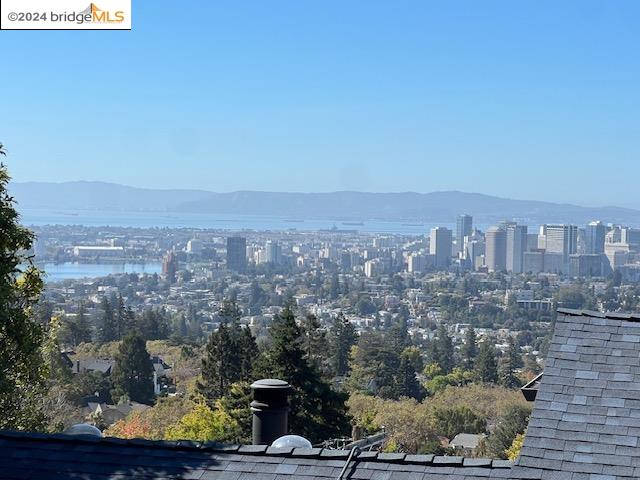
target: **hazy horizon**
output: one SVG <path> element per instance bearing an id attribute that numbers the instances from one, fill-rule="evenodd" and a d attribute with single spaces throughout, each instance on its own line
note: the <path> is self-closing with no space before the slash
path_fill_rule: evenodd
<path id="1" fill-rule="evenodd" d="M 613 207 L 635 209 L 640 210 L 640 201 L 636 204 L 593 203 L 562 201 L 550 199 L 546 200 L 540 200 L 532 198 L 516 197 L 510 197 L 479 191 L 467 191 L 456 189 L 425 191 L 400 190 L 394 191 L 380 191 L 351 189 L 339 190 L 284 191 L 270 190 L 243 189 L 224 191 L 204 188 L 174 187 L 147 187 L 101 180 L 62 180 L 54 182 L 40 181 L 18 181 L 12 180 L 11 184 L 45 184 L 62 185 L 72 183 L 87 183 L 111 185 L 141 190 L 160 191 L 168 191 L 177 190 L 199 192 L 218 194 L 230 194 L 242 192 L 267 193 L 300 194 L 327 194 L 347 192 L 355 193 L 376 194 L 414 194 L 425 195 L 437 193 L 456 193 L 474 195 L 479 195 L 498 198 L 506 200 L 523 201 L 537 201 L 564 205 L 562 204 L 584 207 L 600 208 Z"/>
<path id="2" fill-rule="evenodd" d="M 79 177 L 149 188 L 191 188 L 218 191 L 450 191 L 481 192 L 506 198 L 535 199 L 573 204 L 639 206 L 634 187 L 640 171 L 640 138 L 634 132 L 640 105 L 638 49 L 640 33 L 635 24 L 640 8 L 637 2 L 522 3 L 465 1 L 454 4 L 410 1 L 389 5 L 358 1 L 308 4 L 286 1 L 275 5 L 249 1 L 241 4 L 201 4 L 195 17 L 190 9 L 165 8 L 162 4 L 133 2 L 133 31 L 82 31 L 82 51 L 90 52 L 87 62 L 78 56 L 78 32 L 15 31 L 6 33 L 0 52 L 11 73 L 5 76 L 0 138 L 9 152 L 6 162 L 15 181 L 62 181 Z"/>

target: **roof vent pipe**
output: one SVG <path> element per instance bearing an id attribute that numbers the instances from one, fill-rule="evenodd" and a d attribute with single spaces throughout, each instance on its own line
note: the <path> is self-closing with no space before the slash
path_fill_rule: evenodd
<path id="1" fill-rule="evenodd" d="M 291 389 L 290 385 L 284 381 L 276 379 L 263 379 L 255 382 L 250 386 L 253 391 L 253 400 L 250 405 L 252 413 L 252 443 L 255 445 L 269 445 L 275 440 L 287 434 L 288 428 L 288 414 L 289 410 L 288 399 L 288 395 Z"/>

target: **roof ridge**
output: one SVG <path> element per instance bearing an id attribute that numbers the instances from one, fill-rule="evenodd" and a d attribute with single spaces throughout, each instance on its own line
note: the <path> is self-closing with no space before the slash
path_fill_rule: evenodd
<path id="1" fill-rule="evenodd" d="M 320 448 L 277 448 L 264 445 L 235 445 L 209 441 L 205 442 L 186 440 L 169 441 L 165 440 L 151 440 L 138 438 L 132 439 L 125 439 L 114 437 L 97 437 L 89 435 L 68 435 L 60 433 L 52 434 L 5 430 L 0 430 L 0 438 L 12 438 L 35 442 L 42 441 L 52 441 L 82 443 L 90 444 L 123 445 L 145 448 L 164 448 L 176 450 L 199 451 L 206 451 L 231 454 L 236 453 L 248 456 L 275 456 L 293 458 L 307 458 L 333 460 L 339 460 L 347 458 L 351 450 Z M 486 458 L 477 458 L 457 456 L 443 456 L 427 454 L 411 454 L 364 451 L 355 454 L 352 461 L 361 462 L 390 463 L 412 465 L 428 465 L 436 467 L 512 468 L 513 463 L 508 461 Z"/>
<path id="2" fill-rule="evenodd" d="M 594 318 L 613 319 L 640 321 L 640 314 L 630 312 L 626 313 L 622 312 L 603 312 L 591 310 L 564 308 L 557 308 L 557 312 L 561 314 L 573 316 L 581 316 Z"/>

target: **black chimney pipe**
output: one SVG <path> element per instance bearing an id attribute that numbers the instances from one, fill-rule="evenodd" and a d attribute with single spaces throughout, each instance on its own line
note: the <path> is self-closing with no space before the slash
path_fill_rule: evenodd
<path id="1" fill-rule="evenodd" d="M 254 445 L 270 445 L 273 441 L 282 436 L 287 434 L 288 428 L 288 414 L 289 410 L 288 399 L 288 395 L 291 389 L 290 385 L 284 381 L 276 379 L 263 379 L 255 382 L 250 386 L 253 391 L 253 400 L 250 405 L 253 416 L 252 421 L 252 441 Z"/>

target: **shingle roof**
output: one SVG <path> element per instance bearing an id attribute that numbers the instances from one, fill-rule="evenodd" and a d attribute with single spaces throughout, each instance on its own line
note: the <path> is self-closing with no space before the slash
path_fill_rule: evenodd
<path id="1" fill-rule="evenodd" d="M 0 431 L 0 479 L 45 479 L 128 480 L 137 479 L 262 480 L 316 480 L 337 479 L 345 464 L 350 451 L 321 449 L 275 449 L 264 446 L 231 446 L 214 443 L 147 441 L 78 436 L 30 434 Z M 345 478 L 379 480 L 467 480 L 483 478 L 511 478 L 512 463 L 498 460 L 466 459 L 459 457 L 435 457 L 431 455 L 414 455 L 362 452 L 351 462 Z"/>
<path id="2" fill-rule="evenodd" d="M 560 309 L 545 366 L 521 454 L 516 467 L 528 467 L 539 470 L 541 479 L 586 480 L 640 479 L 640 316 L 625 314 L 606 314 L 576 310 Z"/>
<path id="3" fill-rule="evenodd" d="M 494 460 L 362 452 L 351 462 L 345 478 L 372 480 L 469 480 L 494 478 L 520 480 L 623 480 L 640 477 L 640 316 L 566 310 L 560 310 L 543 375 L 521 455 L 516 464 Z M 164 479 L 235 480 L 315 480 L 337 478 L 345 464 L 349 451 L 318 449 L 275 450 L 264 446 L 227 446 L 215 443 L 171 442 L 0 432 L 0 479 L 75 479 L 98 480 Z"/>

